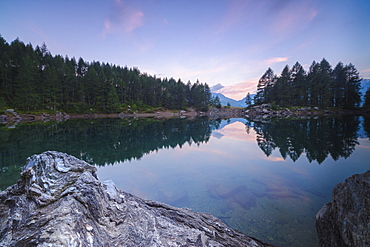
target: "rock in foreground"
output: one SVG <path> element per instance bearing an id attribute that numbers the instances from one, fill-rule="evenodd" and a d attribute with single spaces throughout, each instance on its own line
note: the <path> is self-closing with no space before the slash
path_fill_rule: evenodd
<path id="1" fill-rule="evenodd" d="M 316 214 L 316 224 L 320 245 L 329 247 L 340 246 L 370 246 L 370 170 L 365 173 L 354 175 L 348 178 L 343 182 L 337 184 L 333 190 L 333 197 L 332 201 L 323 206 L 323 208 Z"/>
<path id="2" fill-rule="evenodd" d="M 0 246 L 255 246 L 272 246 L 247 236 L 228 227 L 218 219 L 211 215 L 173 207 L 162 203 L 142 199 L 125 192 L 118 190 L 112 182 L 101 182 L 97 179 L 96 168 L 83 161 L 71 156 L 57 152 L 49 151 L 29 158 L 21 174 L 21 179 L 14 185 L 0 193 Z"/>

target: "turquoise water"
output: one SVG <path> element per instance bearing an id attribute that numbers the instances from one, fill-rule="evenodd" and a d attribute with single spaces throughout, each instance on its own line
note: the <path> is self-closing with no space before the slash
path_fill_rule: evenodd
<path id="1" fill-rule="evenodd" d="M 0 175 L 2 189 L 13 182 L 9 177 L 15 176 L 27 156 L 47 150 L 56 150 L 68 153 L 96 164 L 98 168 L 98 175 L 101 180 L 111 179 L 121 189 L 147 199 L 161 201 L 174 206 L 190 208 L 195 211 L 210 213 L 218 217 L 231 227 L 252 236 L 273 244 L 284 246 L 318 246 L 315 225 L 315 215 L 325 203 L 331 201 L 331 192 L 335 184 L 354 174 L 364 172 L 370 169 L 370 141 L 365 131 L 362 118 L 286 121 L 275 121 L 267 123 L 255 123 L 245 119 L 211 120 L 204 118 L 192 121 L 177 119 L 162 121 L 152 119 L 140 120 L 126 120 L 112 119 L 88 121 L 68 121 L 64 123 L 44 125 L 21 126 L 16 129 L 1 129 L 0 162 L 3 171 Z"/>

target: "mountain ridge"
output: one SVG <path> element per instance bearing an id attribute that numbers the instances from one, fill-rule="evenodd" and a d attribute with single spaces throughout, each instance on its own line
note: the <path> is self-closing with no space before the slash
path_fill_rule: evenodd
<path id="1" fill-rule="evenodd" d="M 212 96 L 214 97 L 218 96 L 220 100 L 222 106 L 227 106 L 229 102 L 230 106 L 237 107 L 246 107 L 245 100 L 246 97 L 240 100 L 235 100 L 230 98 L 226 96 L 221 93 L 212 92 Z M 250 96 L 253 97 L 253 95 Z"/>

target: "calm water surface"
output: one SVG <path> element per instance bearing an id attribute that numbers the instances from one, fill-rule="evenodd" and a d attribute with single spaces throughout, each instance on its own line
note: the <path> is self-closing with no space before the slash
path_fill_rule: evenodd
<path id="1" fill-rule="evenodd" d="M 210 213 L 221 219 L 232 228 L 270 243 L 285 246 L 317 246 L 317 237 L 315 227 L 315 215 L 325 203 L 331 201 L 331 192 L 335 184 L 356 173 L 362 173 L 370 169 L 370 143 L 366 130 L 366 121 L 355 117 L 348 119 L 324 119 L 291 121 L 283 120 L 266 123 L 255 123 L 245 119 L 211 120 L 204 118 L 192 121 L 177 119 L 162 121 L 152 119 L 130 120 L 113 119 L 86 121 L 68 121 L 64 123 L 52 123 L 44 125 L 20 126 L 15 129 L 1 128 L 0 133 L 1 142 L 0 146 L 1 190 L 18 179 L 19 170 L 27 156 L 47 150 L 58 150 L 86 160 L 98 166 L 98 175 L 101 180 L 111 179 L 121 189 L 147 199 L 161 201 L 177 207 L 186 207 L 198 212 Z"/>

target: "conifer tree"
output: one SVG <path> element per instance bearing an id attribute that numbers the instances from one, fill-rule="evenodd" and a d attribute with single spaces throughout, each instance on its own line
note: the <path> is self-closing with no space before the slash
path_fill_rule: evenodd
<path id="1" fill-rule="evenodd" d="M 273 70 L 270 68 L 267 69 L 267 70 L 260 79 L 257 86 L 257 91 L 254 100 L 256 104 L 261 104 L 267 102 L 267 100 L 269 97 L 270 96 L 269 91 L 273 86 L 275 84 L 276 80 Z"/>
<path id="2" fill-rule="evenodd" d="M 296 62 L 293 66 L 290 72 L 291 76 L 291 82 L 292 86 L 291 90 L 292 92 L 291 105 L 304 105 L 307 101 L 307 97 L 308 89 L 306 81 L 306 74 L 302 66 L 299 62 Z"/>
<path id="3" fill-rule="evenodd" d="M 365 94 L 365 98 L 363 106 L 365 108 L 370 108 L 370 88 L 368 88 Z"/>
<path id="4" fill-rule="evenodd" d="M 332 79 L 333 77 L 331 88 L 331 106 L 338 107 L 344 107 L 345 103 L 345 97 L 346 79 L 346 75 L 343 63 L 339 62 L 334 69 L 332 73 Z"/>
<path id="5" fill-rule="evenodd" d="M 268 102 L 272 102 L 276 101 L 277 104 L 282 106 L 286 106 L 290 105 L 293 91 L 291 87 L 291 74 L 288 65 L 286 65 L 283 70 L 280 77 L 277 80 L 275 85 L 274 86 L 274 90 L 271 90 L 274 97 L 270 96 Z"/>
<path id="6" fill-rule="evenodd" d="M 350 64 L 344 67 L 345 72 L 346 76 L 345 98 L 344 108 L 349 108 L 349 109 L 357 107 L 359 107 L 361 100 L 361 93 L 360 91 L 361 85 L 360 83 L 362 79 L 360 78 L 359 73 L 355 67 L 350 62 Z"/>
<path id="7" fill-rule="evenodd" d="M 213 99 L 213 106 L 219 109 L 221 108 L 221 103 L 220 99 L 218 95 L 216 95 Z"/>
<path id="8" fill-rule="evenodd" d="M 245 100 L 246 107 L 248 107 L 252 105 L 252 99 L 249 92 L 248 92 L 246 97 Z"/>
<path id="9" fill-rule="evenodd" d="M 360 85 L 361 79 L 357 70 L 352 64 L 344 66 L 340 61 L 332 71 L 331 66 L 327 60 L 323 59 L 320 63 L 313 61 L 307 74 L 303 68 L 297 61 L 290 71 L 288 66 L 285 66 L 279 78 L 274 76 L 270 67 L 261 78 L 258 83 L 257 88 L 257 93 L 255 97 L 255 103 L 259 104 L 276 102 L 280 105 L 285 106 L 297 105 L 306 106 L 336 107 L 349 108 L 359 107 L 361 100 Z"/>
<path id="10" fill-rule="evenodd" d="M 22 60 L 16 77 L 15 78 L 15 83 L 14 83 L 16 91 L 15 90 L 14 100 L 15 104 L 21 109 L 26 110 L 35 110 L 39 105 L 39 99 L 38 95 L 36 91 L 38 78 L 37 77 L 37 66 L 33 60 L 28 54 Z"/>

